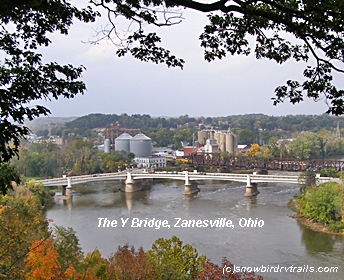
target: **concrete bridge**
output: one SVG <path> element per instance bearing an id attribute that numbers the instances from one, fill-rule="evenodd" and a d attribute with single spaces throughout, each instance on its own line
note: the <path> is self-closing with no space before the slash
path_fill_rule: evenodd
<path id="1" fill-rule="evenodd" d="M 261 175 L 254 172 L 251 174 L 216 173 L 182 172 L 168 172 L 144 173 L 140 171 L 130 171 L 126 172 L 110 173 L 90 175 L 66 177 L 37 181 L 45 186 L 62 186 L 63 188 L 62 194 L 68 196 L 72 196 L 72 186 L 76 184 L 99 181 L 121 180 L 125 182 L 124 192 L 133 192 L 142 190 L 142 186 L 140 182 L 145 179 L 171 179 L 184 181 L 184 189 L 183 194 L 187 195 L 195 193 L 199 191 L 197 181 L 209 180 L 232 181 L 246 183 L 246 190 L 244 196 L 253 196 L 258 194 L 258 183 L 268 182 L 281 183 L 289 183 L 296 184 L 300 183 L 298 175 Z M 339 180 L 329 177 L 321 177 L 318 173 L 317 178 L 317 182 L 320 183 Z"/>

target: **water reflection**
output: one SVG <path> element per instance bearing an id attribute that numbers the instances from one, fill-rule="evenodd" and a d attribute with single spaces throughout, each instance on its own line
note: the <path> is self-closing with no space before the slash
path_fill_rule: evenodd
<path id="1" fill-rule="evenodd" d="M 252 209 L 252 206 L 256 204 L 257 204 L 257 196 L 252 196 L 254 197 L 245 197 L 246 207 L 246 208 L 249 213 Z"/>
<path id="2" fill-rule="evenodd" d="M 322 252 L 325 253 L 329 253 L 333 251 L 336 243 L 340 244 L 343 243 L 343 237 L 341 236 L 334 235 L 318 232 L 316 232 L 308 228 L 298 221 L 299 222 L 297 222 L 302 232 L 302 242 L 305 246 L 305 247 L 310 254 L 317 254 Z"/>
<path id="3" fill-rule="evenodd" d="M 334 236 L 317 232 L 312 231 L 314 230 L 309 229 L 302 225 L 298 222 L 300 227 L 302 228 L 302 242 L 309 253 L 317 253 L 321 252 L 328 253 L 333 251 L 334 243 L 335 245 L 335 240 Z"/>
<path id="4" fill-rule="evenodd" d="M 120 192 L 120 183 L 112 183 L 94 184 L 72 187 L 79 193 L 70 200 L 61 201 L 47 210 L 47 217 L 53 219 L 56 224 L 71 227 L 77 232 L 81 245 L 85 252 L 92 251 L 96 246 L 105 257 L 113 253 L 117 246 L 127 243 L 136 247 L 142 246 L 145 250 L 150 248 L 152 243 L 159 237 L 169 238 L 173 235 L 179 236 L 184 243 L 188 243 L 196 247 L 199 253 L 207 255 L 213 262 L 220 263 L 222 257 L 226 256 L 235 265 L 244 266 L 304 264 L 310 263 L 314 266 L 329 265 L 336 265 L 340 267 L 340 272 L 336 274 L 331 274 L 331 279 L 344 279 L 344 239 L 340 237 L 317 233 L 305 227 L 294 219 L 290 218 L 291 210 L 287 207 L 287 203 L 292 196 L 298 192 L 298 187 L 293 185 L 273 184 L 268 184 L 260 188 L 260 194 L 255 197 L 244 197 L 245 187 L 240 183 L 232 183 L 214 182 L 200 186 L 201 192 L 188 196 L 183 196 L 183 182 L 175 181 L 158 181 L 144 187 L 143 191 L 131 193 Z M 184 219 L 210 219 L 225 218 L 233 220 L 234 229 L 220 228 L 182 228 L 160 229 L 123 227 L 115 228 L 97 228 L 99 216 L 111 219 L 132 218 L 147 219 L 155 218 L 163 220 L 167 219 L 172 226 L 177 217 Z M 298 273 L 287 273 L 279 275 L 264 273 L 264 279 L 326 279 L 314 275 Z M 248 228 L 239 226 L 240 218 L 264 220 L 265 224 L 260 228 Z"/>
<path id="5" fill-rule="evenodd" d="M 133 210 L 137 210 L 136 211 L 140 209 L 145 208 L 146 205 L 148 205 L 148 201 L 150 194 L 150 190 L 141 190 L 143 191 L 129 193 L 127 192 L 120 192 L 120 196 L 125 202 L 126 207 L 127 211 L 128 214 L 132 213 Z"/>

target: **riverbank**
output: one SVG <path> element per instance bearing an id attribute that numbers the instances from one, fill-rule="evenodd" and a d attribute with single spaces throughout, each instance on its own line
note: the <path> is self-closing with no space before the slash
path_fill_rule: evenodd
<path id="1" fill-rule="evenodd" d="M 305 217 L 301 216 L 297 215 L 299 214 L 293 214 L 295 215 L 291 215 L 291 217 L 297 220 L 303 224 L 303 225 L 312 230 L 318 232 L 320 232 L 333 235 L 344 236 L 344 232 L 333 232 L 329 230 L 327 226 L 322 223 L 316 222 Z M 295 198 L 292 198 L 287 204 L 289 208 L 293 211 L 297 213 L 299 208 L 298 204 Z"/>

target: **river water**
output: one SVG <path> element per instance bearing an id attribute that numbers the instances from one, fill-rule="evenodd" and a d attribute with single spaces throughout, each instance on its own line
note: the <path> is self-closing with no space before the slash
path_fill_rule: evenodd
<path id="1" fill-rule="evenodd" d="M 126 244 L 134 245 L 136 249 L 141 246 L 146 250 L 150 249 L 153 242 L 160 237 L 169 238 L 176 234 L 183 242 L 194 246 L 200 254 L 206 255 L 211 261 L 220 265 L 222 257 L 225 257 L 237 267 L 258 267 L 269 272 L 258 272 L 266 279 L 344 279 L 344 238 L 315 232 L 306 228 L 290 216 L 294 214 L 287 206 L 288 201 L 298 192 L 299 186 L 291 184 L 269 183 L 257 185 L 260 192 L 256 197 L 248 198 L 244 197 L 245 188 L 243 183 L 214 181 L 199 182 L 200 193 L 190 196 L 182 196 L 183 182 L 177 181 L 159 180 L 143 191 L 131 193 L 119 192 L 120 182 L 101 182 L 72 186 L 76 192 L 71 201 L 56 200 L 56 204 L 47 210 L 47 218 L 53 219 L 55 224 L 73 228 L 76 232 L 83 250 L 89 252 L 98 249 L 105 258 L 117 250 L 118 246 Z M 215 220 L 221 217 L 231 221 L 234 227 L 176 227 L 177 218 L 184 220 Z M 171 228 L 137 227 L 137 220 L 166 220 Z M 312 267 L 315 271 L 320 267 L 338 267 L 338 271 L 330 273 L 311 272 Z M 104 222 L 99 225 L 99 218 L 106 218 L 111 221 L 115 220 L 119 224 L 115 227 L 103 227 Z M 260 227 L 246 227 L 244 222 L 250 219 L 259 222 Z M 122 227 L 121 219 L 129 221 Z"/>

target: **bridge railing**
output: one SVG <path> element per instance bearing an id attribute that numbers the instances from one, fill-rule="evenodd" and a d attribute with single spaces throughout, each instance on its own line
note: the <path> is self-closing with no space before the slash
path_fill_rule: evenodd
<path id="1" fill-rule="evenodd" d="M 39 180 L 36 182 L 41 183 L 44 185 L 54 185 L 55 183 L 59 185 L 64 184 L 68 185 L 67 184 L 67 178 L 70 178 L 72 183 L 75 182 L 73 183 L 80 181 L 91 181 L 91 179 L 101 178 L 103 179 L 117 177 L 121 177 L 126 176 L 126 174 L 121 172 L 117 172 L 113 173 L 108 173 L 98 174 L 84 175 L 74 176 L 66 177 L 68 176 L 58 178 Z"/>
<path id="2" fill-rule="evenodd" d="M 188 180 L 223 180 L 230 181 L 247 182 L 248 178 L 252 183 L 267 182 L 272 182 L 299 183 L 299 175 L 272 175 L 250 174 L 221 173 L 205 173 L 197 172 L 199 173 L 171 172 L 164 172 L 157 172 L 152 174 L 146 173 L 132 173 L 133 179 L 157 178 L 166 179 L 172 179 L 185 180 L 187 175 Z M 44 185 L 49 186 L 68 185 L 68 179 L 70 179 L 71 184 L 75 184 L 79 183 L 95 181 L 121 179 L 126 179 L 126 172 L 116 172 L 114 173 L 109 173 L 77 176 L 56 178 L 52 179 L 47 179 L 39 181 Z M 333 178 L 327 177 L 318 177 L 317 179 L 321 182 L 326 182 L 333 181 Z"/>

